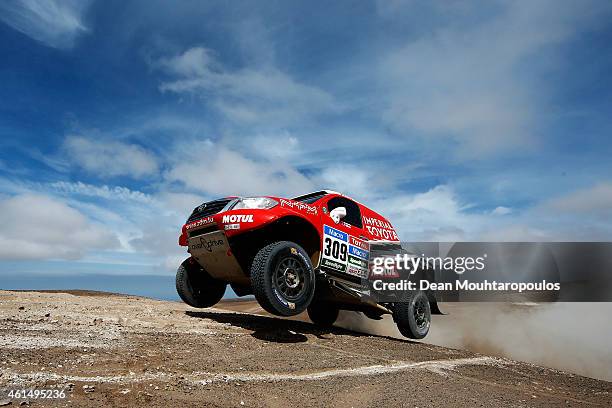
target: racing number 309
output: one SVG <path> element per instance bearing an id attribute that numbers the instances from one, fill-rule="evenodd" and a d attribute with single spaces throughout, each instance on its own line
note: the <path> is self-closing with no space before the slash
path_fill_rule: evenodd
<path id="1" fill-rule="evenodd" d="M 324 254 L 326 256 L 330 256 L 341 261 L 346 261 L 347 257 L 347 243 L 342 243 L 338 241 L 333 241 L 329 238 L 325 238 L 324 243 L 325 243 Z"/>

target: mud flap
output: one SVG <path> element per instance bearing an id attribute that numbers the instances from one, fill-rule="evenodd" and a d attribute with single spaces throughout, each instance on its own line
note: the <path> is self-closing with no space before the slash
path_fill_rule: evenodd
<path id="1" fill-rule="evenodd" d="M 246 285 L 250 284 L 250 279 L 244 272 L 233 254 L 229 245 L 227 237 L 223 231 L 217 231 L 200 235 L 189 238 L 189 250 L 194 259 L 207 271 L 210 276 L 221 281 Z"/>

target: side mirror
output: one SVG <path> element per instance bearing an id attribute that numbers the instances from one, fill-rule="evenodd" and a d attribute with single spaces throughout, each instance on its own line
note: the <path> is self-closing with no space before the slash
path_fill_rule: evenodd
<path id="1" fill-rule="evenodd" d="M 340 222 L 340 220 L 344 218 L 346 215 L 346 208 L 344 207 L 338 207 L 332 210 L 331 210 L 329 214 L 332 219 L 336 224 Z"/>

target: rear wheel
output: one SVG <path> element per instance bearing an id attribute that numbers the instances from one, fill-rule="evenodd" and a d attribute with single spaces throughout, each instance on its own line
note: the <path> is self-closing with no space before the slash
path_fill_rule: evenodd
<path id="1" fill-rule="evenodd" d="M 190 258 L 182 263 L 177 270 L 176 279 L 176 288 L 179 295 L 184 302 L 193 307 L 200 308 L 211 307 L 218 303 L 224 295 L 226 288 L 226 283 L 213 278 L 195 261 Z"/>
<path id="2" fill-rule="evenodd" d="M 329 327 L 333 325 L 337 319 L 339 314 L 339 310 L 337 306 L 331 303 L 325 302 L 313 302 L 307 307 L 307 312 L 310 319 L 313 323 L 319 326 L 325 327 Z"/>
<path id="3" fill-rule="evenodd" d="M 424 291 L 409 292 L 405 301 L 394 304 L 393 313 L 394 320 L 401 334 L 408 338 L 417 339 L 421 339 L 425 337 L 429 331 L 431 320 L 431 311 L 428 297 Z"/>
<path id="4" fill-rule="evenodd" d="M 307 253 L 298 245 L 289 241 L 278 241 L 263 247 L 254 258 L 251 268 L 251 280 L 254 294 L 260 305 L 267 311 L 273 314 L 283 316 L 291 316 L 299 314 L 306 309 L 313 299 L 315 286 L 314 269 Z"/>

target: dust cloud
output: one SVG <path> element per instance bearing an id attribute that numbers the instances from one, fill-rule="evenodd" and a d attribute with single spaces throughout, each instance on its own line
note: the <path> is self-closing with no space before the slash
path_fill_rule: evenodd
<path id="1" fill-rule="evenodd" d="M 589 377 L 612 381 L 612 303 L 552 303 L 540 304 L 482 303 L 447 303 L 440 306 L 447 315 L 434 316 L 430 332 L 423 342 L 447 347 L 463 349 L 485 354 L 495 355 L 571 372 Z M 359 313 L 343 312 L 337 322 L 338 326 L 357 331 L 403 339 L 389 315 L 380 321 L 371 320 Z"/>

